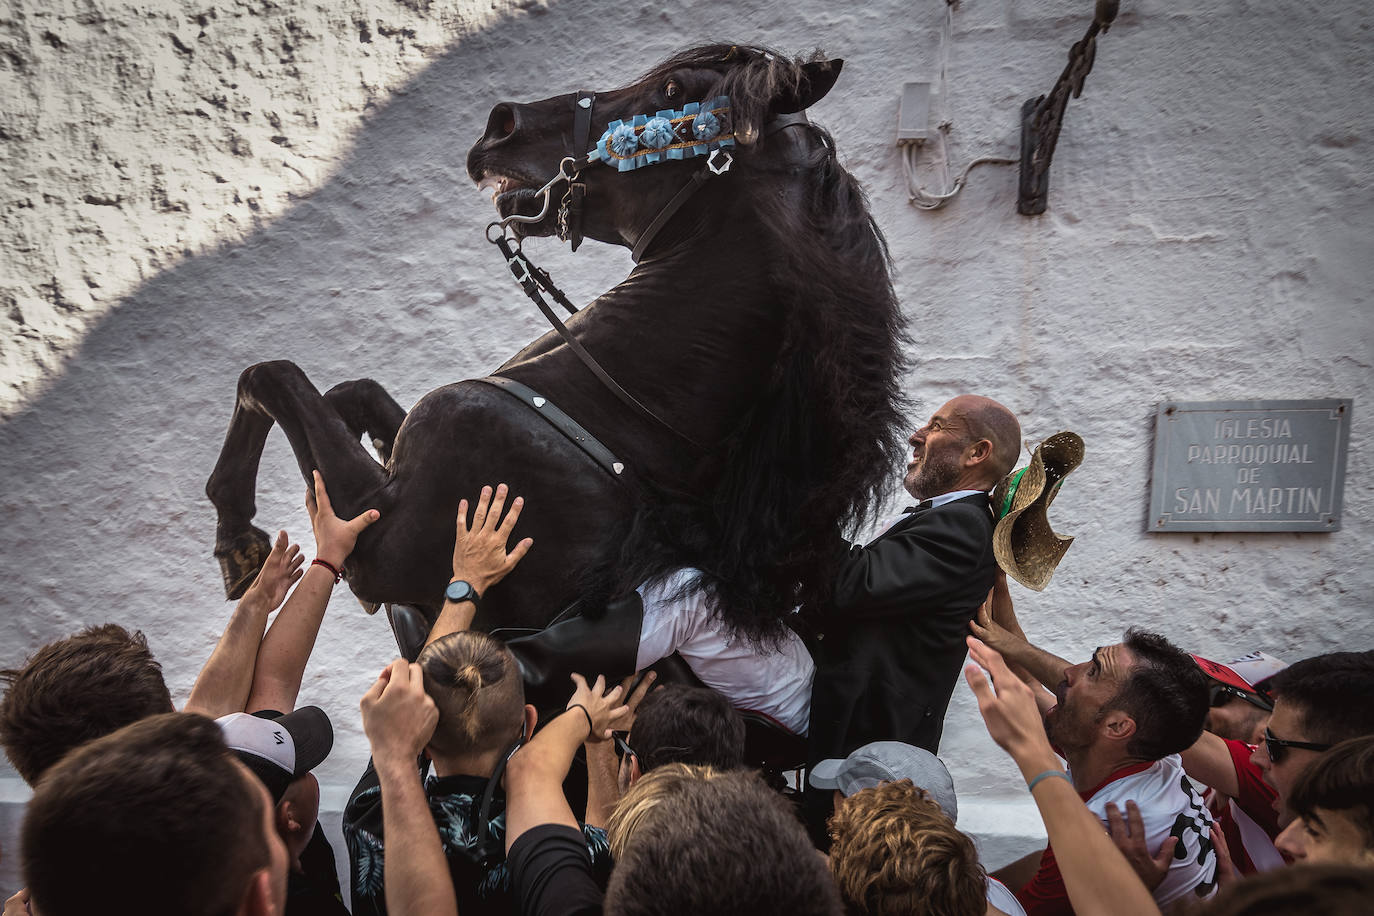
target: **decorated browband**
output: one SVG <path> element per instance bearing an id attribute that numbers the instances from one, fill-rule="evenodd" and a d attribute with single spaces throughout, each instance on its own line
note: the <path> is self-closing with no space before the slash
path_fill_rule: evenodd
<path id="1" fill-rule="evenodd" d="M 588 153 L 588 161 L 600 160 L 622 172 L 666 160 L 691 158 L 735 145 L 734 133 L 729 126 L 730 102 L 728 96 L 720 96 L 710 101 L 689 103 L 680 110 L 662 110 L 653 115 L 636 115 L 630 121 L 617 120 L 610 123 L 593 150 Z"/>

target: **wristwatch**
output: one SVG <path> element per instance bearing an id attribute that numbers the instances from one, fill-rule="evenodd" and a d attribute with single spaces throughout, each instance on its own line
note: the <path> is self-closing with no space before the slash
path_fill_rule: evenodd
<path id="1" fill-rule="evenodd" d="M 449 583 L 445 590 L 445 596 L 447 600 L 456 603 L 471 601 L 476 607 L 480 602 L 480 596 L 471 584 L 463 580 L 456 580 Z"/>

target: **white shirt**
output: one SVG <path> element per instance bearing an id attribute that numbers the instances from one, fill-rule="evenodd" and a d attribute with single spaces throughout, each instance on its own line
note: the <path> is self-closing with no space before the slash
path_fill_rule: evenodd
<path id="1" fill-rule="evenodd" d="M 680 594 L 686 583 L 698 574 L 696 569 L 681 569 L 661 583 L 638 589 L 645 603 L 635 669 L 640 670 L 677 651 L 701 681 L 725 695 L 735 707 L 767 714 L 795 733 L 804 735 L 808 729 L 814 662 L 798 635 L 788 630 L 776 652 L 759 653 L 743 639 L 731 639 L 709 608 L 706 596 L 699 591 Z"/>
<path id="2" fill-rule="evenodd" d="M 1181 899 L 1205 899 L 1215 893 L 1217 860 L 1211 837 L 1212 817 L 1201 796 L 1184 774 L 1179 755 L 1171 755 L 1152 764 L 1145 770 L 1116 779 L 1099 789 L 1085 804 L 1107 826 L 1106 804 L 1113 801 L 1124 816 L 1127 800 L 1134 800 L 1139 807 L 1146 832 L 1146 849 L 1156 851 L 1169 836 L 1179 836 L 1182 857 L 1177 852 L 1164 879 L 1152 893 L 1156 902 L 1166 912 L 1170 904 Z"/>
<path id="3" fill-rule="evenodd" d="M 701 591 L 681 594 L 685 584 L 699 573 L 693 569 L 682 569 L 658 585 L 638 588 L 645 604 L 636 663 L 638 671 L 677 651 L 701 681 L 722 693 L 738 708 L 764 713 L 799 735 L 808 731 L 814 662 L 799 636 L 788 630 L 776 651 L 759 653 L 744 640 L 729 638 Z M 942 494 L 928 500 L 932 508 L 984 491 L 960 490 Z M 905 513 L 887 522 L 880 533 L 905 517 Z"/>
<path id="4" fill-rule="evenodd" d="M 974 495 L 983 494 L 987 491 L 975 490 L 958 490 L 938 495 L 929 499 L 930 508 L 937 508 L 955 500 Z M 885 520 L 881 527 L 877 529 L 874 540 L 893 526 L 904 519 L 911 512 L 905 511 L 897 515 Z"/>
<path id="5" fill-rule="evenodd" d="M 1026 912 L 1014 895 L 1005 885 L 990 876 L 986 876 L 986 901 L 1008 916 L 1027 916 Z"/>

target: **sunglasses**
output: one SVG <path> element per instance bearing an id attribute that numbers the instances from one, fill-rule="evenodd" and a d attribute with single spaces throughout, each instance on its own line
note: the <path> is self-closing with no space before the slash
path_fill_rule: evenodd
<path id="1" fill-rule="evenodd" d="M 1263 697 L 1228 685 L 1215 684 L 1210 687 L 1209 704 L 1211 708 L 1215 708 L 1226 705 L 1233 698 L 1239 698 L 1263 710 L 1272 711 L 1273 707 L 1271 703 Z"/>
<path id="2" fill-rule="evenodd" d="M 1331 748 L 1332 744 L 1292 741 L 1276 738 L 1266 726 L 1264 733 L 1264 740 L 1269 758 L 1275 764 L 1279 764 L 1287 754 L 1287 750 L 1291 748 L 1315 751 L 1325 751 Z"/>
<path id="3" fill-rule="evenodd" d="M 613 739 L 614 747 L 618 759 L 622 760 L 626 757 L 634 755 L 634 751 L 628 744 L 624 738 L 629 734 L 626 732 L 613 732 Z"/>

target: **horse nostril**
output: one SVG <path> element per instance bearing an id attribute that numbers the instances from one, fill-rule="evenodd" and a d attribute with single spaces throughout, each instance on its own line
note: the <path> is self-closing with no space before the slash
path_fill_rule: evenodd
<path id="1" fill-rule="evenodd" d="M 504 140 L 514 133 L 516 126 L 515 112 L 512 106 L 504 103 L 495 106 L 490 114 L 486 134 L 487 141 L 494 142 Z"/>

